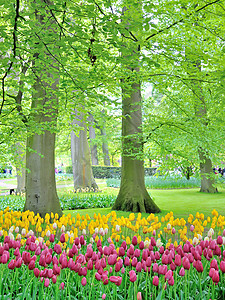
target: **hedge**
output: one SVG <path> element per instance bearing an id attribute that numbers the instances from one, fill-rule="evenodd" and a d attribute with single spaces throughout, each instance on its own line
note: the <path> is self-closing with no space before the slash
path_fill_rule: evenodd
<path id="1" fill-rule="evenodd" d="M 105 166 L 92 166 L 92 167 L 94 178 L 104 179 L 107 178 L 120 178 L 121 176 L 121 167 Z M 145 175 L 148 176 L 153 176 L 156 172 L 157 168 L 145 168 Z M 68 166 L 67 168 L 66 166 L 66 173 L 70 174 L 74 173 L 72 171 L 72 166 Z"/>

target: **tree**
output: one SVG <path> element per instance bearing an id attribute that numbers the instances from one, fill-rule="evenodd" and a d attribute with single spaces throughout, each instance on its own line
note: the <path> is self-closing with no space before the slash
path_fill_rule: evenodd
<path id="1" fill-rule="evenodd" d="M 85 121 L 84 114 L 82 108 L 78 111 L 76 108 L 74 114 L 73 125 L 74 129 L 71 133 L 71 151 L 73 171 L 74 183 L 74 189 L 77 190 L 86 189 L 90 190 L 95 189 L 93 190 L 99 189 L 94 179 L 92 171 L 91 163 L 91 159 L 89 147 L 87 137 L 87 126 Z M 78 130 L 78 135 L 77 133 Z"/>
<path id="2" fill-rule="evenodd" d="M 55 171 L 55 134 L 57 118 L 58 97 L 56 92 L 59 85 L 59 70 L 57 62 L 46 48 L 52 47 L 54 42 L 57 37 L 55 29 L 55 21 L 52 17 L 47 5 L 53 4 L 49 1 L 41 1 L 41 4 L 45 7 L 46 11 L 45 15 L 36 8 L 35 14 L 37 22 L 34 22 L 38 33 L 42 28 L 42 35 L 48 36 L 48 42 L 39 41 L 36 45 L 32 69 L 35 77 L 34 79 L 31 111 L 30 118 L 40 131 L 33 133 L 28 133 L 27 140 L 26 163 L 27 172 L 26 175 L 26 200 L 24 210 L 30 210 L 41 215 L 52 212 L 62 215 L 62 212 L 56 190 Z"/>
<path id="3" fill-rule="evenodd" d="M 119 193 L 112 209 L 139 212 L 160 212 L 159 208 L 153 201 L 147 191 L 145 186 L 144 175 L 143 148 L 142 125 L 142 107 L 141 88 L 139 72 L 139 66 L 140 46 L 133 42 L 130 43 L 126 42 L 126 46 L 129 50 L 129 60 L 123 54 L 123 66 L 126 70 L 129 77 L 122 79 L 122 156 L 121 181 Z M 130 14 L 131 8 L 130 6 L 129 9 L 125 8 L 123 10 L 123 16 L 128 14 L 128 19 L 130 23 L 131 16 Z"/>

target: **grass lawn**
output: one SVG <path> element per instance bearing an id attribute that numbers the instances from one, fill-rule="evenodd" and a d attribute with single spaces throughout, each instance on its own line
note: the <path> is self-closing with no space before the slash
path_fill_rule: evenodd
<path id="1" fill-rule="evenodd" d="M 211 215 L 211 210 L 216 209 L 220 214 L 225 216 L 225 189 L 220 189 L 220 192 L 216 194 L 212 194 L 200 193 L 198 189 L 176 189 L 174 190 L 151 190 L 149 191 L 154 200 L 159 207 L 162 211 L 158 216 L 163 216 L 168 212 L 173 211 L 175 217 L 182 217 L 186 218 L 190 214 L 196 214 L 196 212 L 204 213 L 206 216 Z M 69 211 L 64 211 L 65 214 L 71 213 L 74 217 L 79 211 L 80 215 L 88 214 L 92 217 L 94 213 L 107 214 L 111 212 L 111 208 L 100 208 L 96 209 L 88 209 Z M 119 217 L 124 216 L 124 217 L 129 216 L 130 212 L 123 212 L 121 211 L 117 213 Z M 111 193 L 118 193 L 118 189 L 111 189 Z M 143 214 L 143 216 L 147 216 L 150 214 Z"/>

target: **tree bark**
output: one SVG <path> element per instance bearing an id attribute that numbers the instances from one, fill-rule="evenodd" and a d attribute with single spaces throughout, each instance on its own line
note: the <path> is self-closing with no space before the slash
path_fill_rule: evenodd
<path id="1" fill-rule="evenodd" d="M 155 213 L 161 211 L 151 198 L 146 189 L 144 177 L 144 164 L 143 160 L 136 157 L 143 154 L 142 131 L 142 103 L 140 87 L 140 83 L 131 83 L 130 90 L 122 89 L 122 156 L 121 179 L 121 183 L 118 196 L 112 209 L 126 211 Z M 134 71 L 139 72 L 138 67 Z"/>
<path id="2" fill-rule="evenodd" d="M 34 127 L 29 128 L 35 133 L 28 132 L 27 140 L 26 161 L 26 167 L 28 171 L 26 173 L 26 200 L 24 210 L 30 210 L 43 216 L 47 213 L 53 212 L 62 215 L 62 211 L 60 205 L 56 190 L 55 171 L 55 132 L 57 120 L 58 109 L 58 97 L 56 92 L 59 84 L 59 72 L 56 60 L 47 52 L 45 48 L 39 48 L 34 56 L 33 67 L 32 69 L 35 76 L 33 88 L 32 103 L 30 119 Z M 47 5 L 52 3 L 47 1 L 45 18 L 39 13 L 38 8 L 36 12 L 37 26 L 42 28 L 42 34 L 48 35 L 50 32 L 49 41 L 49 47 L 53 47 L 55 34 L 55 20 L 52 18 Z M 41 53 L 42 59 L 37 58 Z"/>
<path id="3" fill-rule="evenodd" d="M 75 109 L 75 117 L 73 121 L 73 125 L 80 128 L 79 135 L 78 137 L 72 130 L 71 135 L 71 151 L 73 171 L 74 185 L 75 190 L 83 189 L 94 190 L 98 189 L 98 187 L 93 176 L 91 164 L 91 159 L 89 147 L 87 137 L 87 127 L 84 120 L 84 114 Z"/>
<path id="4" fill-rule="evenodd" d="M 104 165 L 106 166 L 110 166 L 110 160 L 108 146 L 106 132 L 105 126 L 104 126 L 100 129 L 103 140 L 102 144 L 102 148 L 104 159 Z"/>
<path id="5" fill-rule="evenodd" d="M 89 114 L 89 123 L 90 121 L 89 129 L 90 145 L 91 151 L 91 155 L 92 165 L 97 165 L 99 164 L 98 161 L 97 144 L 95 142 L 96 135 L 95 130 L 94 126 L 93 128 L 94 120 L 93 115 L 91 114 Z"/>
<path id="6" fill-rule="evenodd" d="M 17 184 L 16 193 L 19 194 L 24 193 L 25 191 L 25 181 L 26 171 L 25 167 L 26 163 L 26 159 L 25 150 L 22 143 L 17 143 L 16 146 L 17 157 L 19 161 L 18 160 L 18 164 L 16 167 L 17 180 Z"/>
<path id="7" fill-rule="evenodd" d="M 200 163 L 200 167 L 201 185 L 200 192 L 215 193 L 219 192 L 218 191 L 215 185 L 215 179 L 211 160 L 208 153 L 207 152 L 203 147 L 199 147 L 198 151 Z M 206 129 L 208 124 L 207 117 L 207 109 L 206 105 L 203 91 L 201 86 L 200 83 L 194 82 L 193 81 L 192 87 L 194 95 L 194 103 L 195 115 L 201 122 Z M 192 69 L 194 68 L 200 72 L 201 72 L 201 61 L 197 61 L 193 64 Z"/>

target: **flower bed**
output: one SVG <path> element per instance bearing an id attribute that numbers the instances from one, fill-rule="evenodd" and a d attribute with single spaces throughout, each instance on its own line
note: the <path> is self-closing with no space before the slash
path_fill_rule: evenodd
<path id="1" fill-rule="evenodd" d="M 225 219 L 214 210 L 211 217 L 205 218 L 203 214 L 189 215 L 188 219 L 175 219 L 172 212 L 160 219 L 152 213 L 145 219 L 139 213 L 136 219 L 134 214 L 130 214 L 129 218 L 118 218 L 115 212 L 103 216 L 95 214 L 93 220 L 87 215 L 82 217 L 78 214 L 74 217 L 64 215 L 59 219 L 58 215 L 48 214 L 43 218 L 28 211 L 22 213 L 6 209 L 0 212 L 0 281 L 0 296 L 9 299 L 61 299 L 65 298 L 72 299 L 221 299 L 225 296 L 224 285 L 225 261 L 225 233 L 224 229 Z"/>

